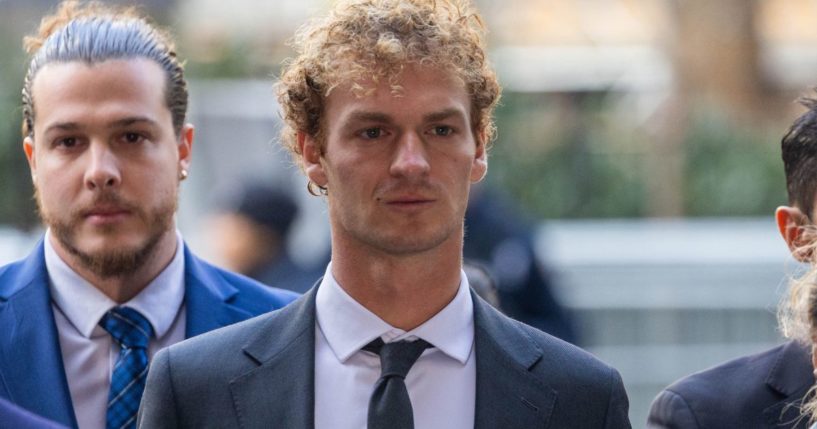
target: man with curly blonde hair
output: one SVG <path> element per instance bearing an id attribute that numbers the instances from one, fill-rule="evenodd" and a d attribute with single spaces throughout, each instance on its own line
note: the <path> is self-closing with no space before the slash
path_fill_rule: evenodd
<path id="1" fill-rule="evenodd" d="M 193 129 L 186 121 L 187 85 L 171 39 L 134 10 L 114 8 L 94 3 L 63 2 L 54 14 L 44 17 L 38 32 L 24 43 L 31 56 L 23 88 L 23 147 L 29 163 L 40 214 L 48 230 L 29 257 L 0 268 L 0 397 L 66 426 L 93 429 L 134 427 L 150 358 L 159 349 L 189 337 L 281 307 L 293 299 L 294 294 L 273 289 L 205 263 L 190 252 L 175 227 L 174 218 L 180 184 L 187 176 L 191 161 Z"/>
<path id="2" fill-rule="evenodd" d="M 299 55 L 285 66 L 277 90 L 287 125 L 282 137 L 309 180 L 310 193 L 325 196 L 331 225 L 332 259 L 320 283 L 290 307 L 164 350 L 153 360 L 139 425 L 146 428 L 178 427 L 399 428 L 628 428 L 627 399 L 618 373 L 581 350 L 501 314 L 473 293 L 462 269 L 463 221 L 471 184 L 481 180 L 487 171 L 487 148 L 494 134 L 492 112 L 501 91 L 486 59 L 482 21 L 465 1 L 397 0 L 351 0 L 338 2 L 326 18 L 314 20 L 299 31 L 293 43 Z"/>

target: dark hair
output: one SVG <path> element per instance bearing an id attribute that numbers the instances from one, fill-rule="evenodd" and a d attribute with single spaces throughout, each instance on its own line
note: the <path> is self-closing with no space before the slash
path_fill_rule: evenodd
<path id="1" fill-rule="evenodd" d="M 810 110 L 797 118 L 782 139 L 781 146 L 789 200 L 789 204 L 798 207 L 810 220 L 814 204 L 814 197 L 817 190 L 817 99 L 811 98 L 802 98 L 798 101 Z"/>
<path id="2" fill-rule="evenodd" d="M 33 136 L 34 116 L 34 101 L 32 97 L 32 82 L 41 68 L 47 64 L 80 61 L 91 64 L 117 59 L 145 58 L 156 62 L 164 71 L 166 78 L 165 96 L 166 104 L 172 115 L 174 131 L 179 135 L 184 124 L 188 101 L 188 92 L 182 65 L 177 58 L 174 45 L 169 35 L 161 31 L 132 8 L 117 9 L 94 2 L 82 5 L 74 0 L 61 3 L 56 13 L 43 18 L 36 35 L 25 37 L 24 47 L 31 56 L 22 91 L 23 111 L 22 133 L 26 137 Z"/>
<path id="3" fill-rule="evenodd" d="M 229 203 L 229 210 L 244 216 L 256 223 L 273 231 L 284 237 L 288 235 L 290 228 L 298 213 L 298 204 L 289 193 L 281 189 L 264 184 L 248 184 L 238 198 Z"/>

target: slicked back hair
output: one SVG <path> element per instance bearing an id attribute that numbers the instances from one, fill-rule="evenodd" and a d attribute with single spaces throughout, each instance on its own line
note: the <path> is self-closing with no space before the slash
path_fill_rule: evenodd
<path id="1" fill-rule="evenodd" d="M 79 61 L 91 65 L 111 60 L 144 58 L 153 61 L 159 65 L 166 76 L 165 93 L 166 104 L 172 115 L 173 127 L 178 137 L 184 124 L 188 105 L 188 91 L 182 65 L 177 57 L 172 39 L 142 16 L 133 8 L 115 8 L 94 2 L 82 4 L 76 1 L 64 1 L 58 8 L 55 14 L 43 17 L 37 34 L 27 37 L 24 41 L 24 47 L 31 56 L 22 91 L 23 111 L 22 133 L 24 137 L 33 137 L 36 111 L 32 94 L 32 84 L 38 72 L 47 64 Z"/>

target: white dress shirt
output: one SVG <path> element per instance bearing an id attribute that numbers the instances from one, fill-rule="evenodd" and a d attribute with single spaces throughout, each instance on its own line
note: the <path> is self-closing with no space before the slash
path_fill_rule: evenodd
<path id="1" fill-rule="evenodd" d="M 459 289 L 454 299 L 438 313 L 420 326 L 408 332 L 391 326 L 356 301 L 341 288 L 332 275 L 330 264 L 317 292 L 316 301 L 315 388 L 315 428 L 320 429 L 366 429 L 369 399 L 381 372 L 379 355 L 359 350 L 379 336 L 387 343 L 392 341 L 422 339 L 435 346 L 425 351 L 410 370 L 405 380 L 412 405 L 415 425 L 419 429 L 444 428 L 474 428 L 476 380 L 476 360 L 474 349 L 473 303 L 467 278 L 462 272 Z"/>
<path id="2" fill-rule="evenodd" d="M 79 429 L 104 429 L 106 425 L 106 413 L 112 371 L 119 354 L 119 348 L 105 330 L 97 325 L 105 313 L 117 304 L 70 268 L 57 254 L 51 243 L 51 232 L 47 230 L 44 242 L 46 265 L 49 277 L 52 303 L 62 356 L 71 398 Z M 148 354 L 151 358 L 158 350 L 183 340 L 185 335 L 184 282 L 184 271 L 183 242 L 177 230 L 177 244 L 175 256 L 169 265 L 140 293 L 122 306 L 128 306 L 140 312 L 151 324 L 155 333 L 149 344 Z"/>

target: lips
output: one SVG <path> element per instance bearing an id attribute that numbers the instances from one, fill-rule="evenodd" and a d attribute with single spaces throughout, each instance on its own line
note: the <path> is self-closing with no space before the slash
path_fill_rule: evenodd
<path id="1" fill-rule="evenodd" d="M 419 204 L 430 203 L 435 200 L 423 198 L 402 198 L 400 199 L 388 200 L 386 204 L 406 205 Z"/>
<path id="2" fill-rule="evenodd" d="M 130 210 L 123 207 L 113 206 L 97 206 L 83 212 L 83 216 L 89 221 L 94 224 L 107 224 L 120 221 L 127 217 L 131 214 Z"/>
<path id="3" fill-rule="evenodd" d="M 429 197 L 417 195 L 402 195 L 400 196 L 395 196 L 384 199 L 385 204 L 389 207 L 400 210 L 420 210 L 429 206 L 437 200 Z"/>

